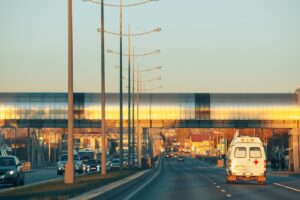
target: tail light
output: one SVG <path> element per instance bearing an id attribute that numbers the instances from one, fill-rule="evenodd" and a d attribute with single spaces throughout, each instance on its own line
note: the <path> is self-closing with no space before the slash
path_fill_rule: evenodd
<path id="1" fill-rule="evenodd" d="M 228 166 L 231 167 L 232 162 L 233 161 L 229 159 L 228 162 Z"/>

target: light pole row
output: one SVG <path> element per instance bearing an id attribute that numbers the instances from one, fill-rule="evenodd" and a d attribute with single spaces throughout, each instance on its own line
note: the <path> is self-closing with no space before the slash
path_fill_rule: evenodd
<path id="1" fill-rule="evenodd" d="M 120 0 L 120 4 L 119 5 L 109 4 L 104 3 L 104 0 L 101 0 L 101 2 L 94 0 L 83 0 L 98 4 L 101 4 L 101 23 L 103 21 L 101 24 L 101 26 L 98 30 L 104 38 L 104 33 L 106 32 L 111 34 L 118 35 L 117 33 L 109 32 L 110 31 L 105 31 L 104 27 L 104 6 L 119 7 L 120 9 L 120 31 L 119 35 L 120 41 L 120 68 L 122 69 L 123 65 L 122 54 L 123 49 L 122 47 L 123 43 L 122 39 L 123 33 L 123 13 L 122 11 L 123 7 L 128 7 L 135 6 L 143 4 L 154 1 L 157 1 L 155 0 L 146 0 L 136 3 L 123 5 L 122 0 Z M 122 171 L 123 165 L 123 89 L 122 84 L 123 86 L 122 76 L 123 78 L 122 70 L 120 70 L 120 168 Z M 101 97 L 102 105 L 102 120 L 101 124 L 103 137 L 102 138 L 102 154 L 105 154 L 105 158 L 103 155 L 102 158 L 102 169 L 103 169 L 107 166 L 105 166 L 106 160 L 106 143 L 103 142 L 106 141 L 106 137 L 105 132 L 106 134 L 105 123 L 105 84 L 103 81 L 101 87 L 104 92 L 103 94 L 101 91 L 102 99 Z M 103 49 L 101 47 L 101 57 L 103 58 L 101 63 L 105 62 L 104 61 L 104 40 L 103 42 L 101 38 L 102 43 Z M 158 32 L 162 29 L 158 28 L 157 28 L 155 29 L 148 32 Z M 137 35 L 144 35 L 148 33 L 137 33 L 139 34 L 134 34 Z M 105 80 L 105 77 L 104 70 L 102 70 L 103 72 L 103 80 Z M 102 170 L 102 174 L 105 175 L 107 171 L 103 170 Z"/>
<path id="2" fill-rule="evenodd" d="M 103 0 L 99 2 L 95 0 L 83 0 L 95 3 L 101 5 L 101 17 L 100 22 L 101 26 L 98 30 L 101 34 L 101 113 L 102 145 L 101 150 L 102 154 L 101 161 L 102 174 L 106 176 L 106 154 L 107 150 L 106 143 L 105 104 L 105 68 L 104 33 L 106 32 L 104 28 L 104 6 L 120 7 L 120 31 L 119 35 L 120 39 L 120 168 L 122 171 L 123 165 L 123 99 L 122 97 L 123 93 L 122 89 L 123 85 L 122 81 L 123 77 L 122 71 L 123 63 L 122 59 L 123 55 L 122 40 L 123 33 L 122 26 L 122 8 L 127 7 L 139 5 L 158 0 L 147 0 L 133 4 L 129 4 L 123 5 L 121 0 L 120 1 L 120 5 L 105 4 Z M 72 0 L 68 0 L 68 161 L 66 165 L 65 180 L 64 178 L 66 184 L 74 184 L 74 175 L 73 144 L 73 79 L 73 51 L 72 8 Z M 162 29 L 158 28 L 148 32 L 144 33 L 133 34 L 133 36 L 145 35 L 151 32 L 158 32 Z M 129 62 L 129 72 L 128 74 L 130 78 L 130 61 Z M 106 33 L 115 34 L 112 32 L 108 32 Z M 128 90 L 130 93 L 130 85 Z M 129 78 L 129 85 L 131 80 Z M 130 31 L 128 35 L 130 37 Z M 127 105 L 130 106 L 130 103 Z M 130 132 L 130 129 L 127 130 Z M 130 119 L 130 113 L 129 116 Z"/>

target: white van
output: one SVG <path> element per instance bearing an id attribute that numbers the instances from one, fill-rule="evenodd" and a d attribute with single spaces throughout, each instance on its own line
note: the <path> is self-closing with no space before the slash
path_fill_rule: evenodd
<path id="1" fill-rule="evenodd" d="M 227 183 L 231 183 L 240 180 L 256 180 L 260 184 L 265 184 L 266 178 L 266 157 L 264 147 L 261 141 L 258 137 L 240 136 L 235 136 L 229 147 L 226 157 L 226 179 Z"/>

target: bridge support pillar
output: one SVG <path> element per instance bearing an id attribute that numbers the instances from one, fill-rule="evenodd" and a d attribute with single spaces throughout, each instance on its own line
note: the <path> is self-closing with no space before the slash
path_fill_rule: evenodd
<path id="1" fill-rule="evenodd" d="M 295 173 L 300 173 L 300 139 L 299 135 L 300 129 L 298 128 L 293 128 L 295 129 L 291 129 L 289 133 L 289 171 Z"/>

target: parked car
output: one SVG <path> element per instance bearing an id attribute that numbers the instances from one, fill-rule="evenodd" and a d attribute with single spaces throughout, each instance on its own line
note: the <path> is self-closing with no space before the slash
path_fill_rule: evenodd
<path id="1" fill-rule="evenodd" d="M 0 156 L 0 183 L 7 184 L 12 184 L 15 186 L 20 185 L 24 185 L 25 180 L 24 175 L 23 167 L 21 163 L 17 157 L 15 156 Z"/>
<path id="2" fill-rule="evenodd" d="M 96 172 L 100 172 L 101 166 L 100 160 L 96 160 L 92 159 L 94 160 L 88 160 L 86 164 L 86 171 L 87 173 Z"/>
<path id="3" fill-rule="evenodd" d="M 184 162 L 184 157 L 181 155 L 180 154 L 177 158 L 177 161 L 180 162 Z"/>
<path id="4" fill-rule="evenodd" d="M 60 157 L 59 161 L 57 163 L 57 175 L 62 175 L 65 171 L 65 166 L 67 162 L 68 156 L 67 154 L 62 154 Z M 74 163 L 74 171 L 78 173 L 79 174 L 83 173 L 83 164 L 81 160 L 80 161 L 79 156 L 80 155 L 77 154 L 73 155 Z"/>

